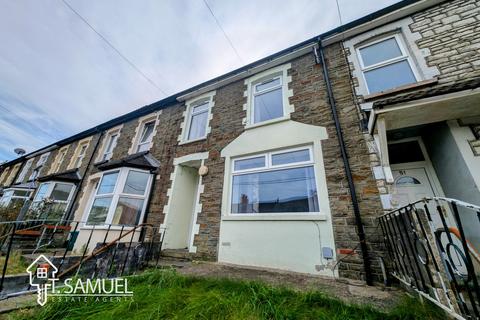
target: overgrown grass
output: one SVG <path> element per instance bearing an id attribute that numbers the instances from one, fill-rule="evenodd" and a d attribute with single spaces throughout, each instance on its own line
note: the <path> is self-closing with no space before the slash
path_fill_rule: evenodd
<path id="1" fill-rule="evenodd" d="M 170 270 L 146 272 L 140 276 L 129 278 L 129 285 L 134 293 L 133 301 L 111 302 L 50 302 L 43 308 L 37 308 L 18 312 L 9 318 L 14 319 L 160 319 L 435 319 L 435 311 L 411 298 L 406 298 L 389 313 L 384 313 L 366 305 L 350 305 L 320 292 L 300 292 L 285 288 L 272 287 L 263 283 L 221 279 L 210 279 L 182 276 Z"/>
<path id="2" fill-rule="evenodd" d="M 24 259 L 19 251 L 12 251 L 9 257 L 6 274 L 9 275 L 19 274 L 22 273 L 26 273 L 26 268 L 28 267 L 28 263 Z M 0 273 L 3 268 L 5 261 L 6 256 L 0 256 Z"/>

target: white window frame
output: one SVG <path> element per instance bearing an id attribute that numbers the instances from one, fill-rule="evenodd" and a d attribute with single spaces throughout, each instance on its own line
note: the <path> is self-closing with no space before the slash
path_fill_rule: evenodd
<path id="1" fill-rule="evenodd" d="M 7 180 L 5 179 L 9 176 L 9 172 L 11 168 L 12 167 L 7 167 L 6 169 L 5 167 L 0 176 L 0 185 L 2 184 L 4 180 Z"/>
<path id="2" fill-rule="evenodd" d="M 291 63 L 287 63 L 267 70 L 257 74 L 245 80 L 244 82 L 247 88 L 244 94 L 247 98 L 247 102 L 244 108 L 246 111 L 246 118 L 243 119 L 243 124 L 245 125 L 245 129 L 249 129 L 291 119 L 290 118 L 290 114 L 295 110 L 294 105 L 290 103 L 289 98 L 293 96 L 293 90 L 288 88 L 288 84 L 292 82 L 292 77 L 288 75 L 288 70 L 291 69 Z M 255 123 L 254 120 L 254 103 L 255 87 L 260 84 L 279 77 L 280 78 L 282 95 L 282 116 L 277 118 L 267 120 Z M 270 90 L 278 89 L 278 87 L 266 89 L 260 93 L 268 92 Z"/>
<path id="3" fill-rule="evenodd" d="M 112 230 L 120 229 L 123 225 L 111 225 L 114 217 L 115 211 L 120 197 L 124 197 L 143 200 L 142 210 L 138 222 L 142 223 L 144 217 L 152 183 L 153 179 L 153 175 L 147 170 L 126 167 L 104 171 L 103 173 L 97 181 L 94 189 L 93 190 L 85 210 L 82 221 L 83 221 L 83 229 L 91 229 L 94 225 L 96 229 L 108 228 L 108 224 Z M 146 186 L 145 195 L 138 195 L 123 193 L 123 189 L 130 171 L 135 171 L 150 174 Z M 101 223 L 93 225 L 89 225 L 87 221 L 89 217 L 91 209 L 96 198 L 106 198 L 111 196 L 112 198 L 104 224 Z M 118 172 L 117 179 L 112 193 L 97 195 L 97 192 L 104 176 L 113 172 Z M 124 229 L 133 228 L 132 226 L 128 226 Z"/>
<path id="4" fill-rule="evenodd" d="M 47 181 L 41 183 L 36 190 L 35 195 L 31 203 L 31 207 L 33 204 L 33 206 L 37 203 L 39 203 L 45 199 L 49 199 L 54 188 L 56 184 L 65 184 L 73 186 L 68 197 L 67 200 L 52 200 L 53 203 L 66 203 L 65 211 L 63 213 L 62 219 L 67 211 L 76 189 L 76 185 L 73 183 L 61 181 Z M 48 184 L 48 188 L 43 199 L 39 200 L 36 200 L 36 198 L 41 186 L 47 184 Z"/>
<path id="5" fill-rule="evenodd" d="M 30 159 L 29 158 L 23 167 L 16 180 L 15 183 L 21 183 L 25 179 L 26 175 L 31 167 L 33 163 L 33 158 Z"/>
<path id="6" fill-rule="evenodd" d="M 320 188 L 317 173 L 315 167 L 315 159 L 312 145 L 306 145 L 297 147 L 270 151 L 246 156 L 231 158 L 231 169 L 229 182 L 228 211 L 228 215 L 235 217 L 247 217 L 251 216 L 255 217 L 262 216 L 284 216 L 289 215 L 298 216 L 319 215 L 321 210 L 320 199 L 318 195 Z M 317 192 L 317 201 L 319 205 L 319 212 L 283 212 L 261 213 L 232 213 L 231 206 L 232 208 L 233 192 L 233 180 L 234 176 L 242 175 L 252 173 L 256 173 L 273 171 L 277 171 L 280 169 L 289 169 L 305 167 L 308 166 L 313 166 L 315 177 L 315 184 Z M 279 154 L 308 149 L 310 159 L 311 160 L 279 165 L 272 165 L 272 156 L 278 154 Z M 265 166 L 255 168 L 240 170 L 235 170 L 235 161 L 260 157 L 261 156 L 265 156 Z"/>
<path id="7" fill-rule="evenodd" d="M 107 133 L 106 137 L 105 137 L 103 149 L 99 159 L 99 161 L 107 161 L 111 159 L 113 155 L 113 151 L 114 151 L 116 146 L 117 146 L 119 135 L 120 137 L 120 129 L 119 129 Z M 115 140 L 112 145 L 111 150 L 108 150 L 111 141 L 115 136 Z"/>
<path id="8" fill-rule="evenodd" d="M 252 83 L 252 95 L 251 106 L 250 123 L 257 124 L 282 118 L 285 116 L 285 108 L 283 99 L 282 97 L 282 116 L 277 118 L 256 122 L 254 118 L 255 116 L 255 107 L 256 109 L 255 101 L 255 97 L 275 90 L 280 89 L 283 98 L 283 93 L 284 89 L 283 80 L 281 75 L 272 75 L 274 76 L 267 77 L 261 80 Z M 257 86 L 276 80 L 277 78 L 280 82 L 280 84 L 263 90 L 261 91 L 257 91 Z"/>
<path id="9" fill-rule="evenodd" d="M 51 167 L 49 171 L 50 174 L 57 173 L 60 169 L 64 161 L 69 148 L 69 146 L 64 146 L 66 147 L 61 148 L 56 155 Z"/>
<path id="10" fill-rule="evenodd" d="M 142 135 L 145 124 L 154 121 L 154 126 L 153 130 L 152 139 L 149 143 L 147 150 L 143 151 L 150 151 L 154 143 L 154 138 L 157 132 L 159 121 L 159 117 L 162 113 L 161 109 L 160 111 L 147 115 L 143 117 L 138 120 L 138 124 L 135 131 L 135 134 L 132 139 L 130 147 L 128 151 L 129 155 L 137 153 L 139 148 L 141 136 Z"/>
<path id="11" fill-rule="evenodd" d="M 370 89 L 366 80 L 365 73 L 366 72 L 383 67 L 399 62 L 403 61 L 407 61 L 417 82 L 421 80 L 421 77 L 411 56 L 407 50 L 401 37 L 397 32 L 396 34 L 386 36 L 376 40 L 365 43 L 360 46 L 356 47 L 356 52 L 360 66 L 362 77 L 366 87 L 367 93 L 371 93 Z M 365 67 L 362 56 L 360 50 L 373 45 L 387 40 L 393 38 L 395 40 L 402 54 L 401 56 L 393 58 Z M 385 90 L 392 90 L 396 88 L 390 88 Z M 378 91 L 373 93 L 379 93 Z"/>
<path id="12" fill-rule="evenodd" d="M 12 184 L 16 174 L 20 168 L 21 164 L 22 163 L 17 163 L 19 164 L 15 164 L 10 171 L 9 175 L 6 181 L 5 180 L 5 185 L 7 185 L 7 186 Z"/>
<path id="13" fill-rule="evenodd" d="M 50 152 L 46 153 L 45 153 L 41 155 L 36 164 L 36 166 L 37 168 L 44 165 L 47 161 L 50 154 Z"/>
<path id="14" fill-rule="evenodd" d="M 142 124 L 141 129 L 139 133 L 137 144 L 135 149 L 136 151 L 135 153 L 148 151 L 151 148 L 147 148 L 147 150 L 139 151 L 140 147 L 144 145 L 150 145 L 152 142 L 155 135 L 156 122 L 157 121 L 153 119 L 149 121 L 146 121 Z M 151 136 L 147 140 L 143 142 L 141 141 L 143 137 L 145 130 L 148 124 L 153 124 Z"/>
<path id="15" fill-rule="evenodd" d="M 184 139 L 185 142 L 190 142 L 202 140 L 206 139 L 208 135 L 209 120 L 211 107 L 211 98 L 206 98 L 198 100 L 188 105 L 188 115 L 186 123 L 186 127 Z M 193 117 L 196 115 L 202 114 L 203 113 L 207 113 L 207 117 L 205 125 L 205 133 L 203 136 L 190 139 L 189 138 L 191 127 Z M 208 104 L 207 108 L 205 111 L 195 112 L 193 111 L 195 107 L 199 106 L 204 104 Z"/>
<path id="16" fill-rule="evenodd" d="M 75 153 L 75 155 L 73 159 L 72 158 L 73 162 L 72 169 L 76 168 L 80 168 L 88 150 L 89 142 L 82 142 L 84 143 L 79 143 L 79 144 Z"/>
<path id="17" fill-rule="evenodd" d="M 38 176 L 42 167 L 47 161 L 50 154 L 50 152 L 47 153 L 43 154 L 42 154 L 38 160 L 36 164 L 34 169 L 28 179 L 28 181 L 34 181 Z"/>
<path id="18" fill-rule="evenodd" d="M 10 196 L 9 200 L 5 205 L 6 208 L 10 203 L 12 199 L 24 199 L 24 201 L 28 200 L 30 197 L 32 193 L 33 189 L 29 189 L 13 188 L 9 188 L 3 191 L 5 192 L 0 199 L 0 207 L 2 207 L 1 200 L 2 199 L 4 198 L 6 192 L 11 191 L 15 192 L 15 190 L 25 191 L 29 192 L 27 196 L 16 196 L 14 195 Z"/>

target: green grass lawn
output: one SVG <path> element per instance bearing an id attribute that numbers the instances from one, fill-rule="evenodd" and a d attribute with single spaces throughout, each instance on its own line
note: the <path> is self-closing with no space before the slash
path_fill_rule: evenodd
<path id="1" fill-rule="evenodd" d="M 28 266 L 28 264 L 21 255 L 21 253 L 17 251 L 12 251 L 9 258 L 7 267 L 7 271 L 6 274 L 8 275 L 12 275 L 22 273 L 26 273 L 26 269 Z M 1 256 L 0 259 L 0 273 L 3 269 L 3 268 L 5 261 L 5 256 Z"/>
<path id="2" fill-rule="evenodd" d="M 113 302 L 50 302 L 43 308 L 36 308 L 20 311 L 9 316 L 10 319 L 155 319 L 436 319 L 435 316 L 442 318 L 438 311 L 411 298 L 406 298 L 388 313 L 384 313 L 366 305 L 350 305 L 320 292 L 302 292 L 284 288 L 273 287 L 263 283 L 221 279 L 207 279 L 180 275 L 171 270 L 154 270 L 129 279 L 129 287 L 134 293 L 133 301 Z"/>

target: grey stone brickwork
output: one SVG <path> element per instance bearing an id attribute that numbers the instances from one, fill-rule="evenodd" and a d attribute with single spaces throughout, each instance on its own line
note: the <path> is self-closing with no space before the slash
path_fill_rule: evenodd
<path id="1" fill-rule="evenodd" d="M 431 52 L 426 58 L 428 65 L 437 67 L 440 72 L 439 79 L 439 84 L 442 84 L 480 76 L 480 2 L 476 0 L 453 0 L 423 11 L 412 16 L 413 22 L 410 26 L 411 31 L 421 33 L 421 39 L 415 41 L 420 50 L 427 49 Z"/>

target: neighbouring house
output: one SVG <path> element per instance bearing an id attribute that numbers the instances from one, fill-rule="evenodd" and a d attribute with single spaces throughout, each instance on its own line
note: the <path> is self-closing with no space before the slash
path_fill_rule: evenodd
<path id="1" fill-rule="evenodd" d="M 85 245 L 87 238 L 93 237 L 92 248 L 101 241 L 117 238 L 119 231 L 146 222 L 160 227 L 165 254 L 175 252 L 187 257 L 241 265 L 280 269 L 328 276 L 337 275 L 356 279 L 379 280 L 383 277 L 378 257 L 386 257 L 382 234 L 378 227 L 377 216 L 426 196 L 445 196 L 480 205 L 480 2 L 473 0 L 405 0 L 253 63 L 107 122 L 37 151 L 1 165 L 2 204 L 27 201 L 20 218 L 81 221 L 75 243 L 77 250 Z M 470 241 L 479 246 L 478 223 L 466 216 Z"/>

